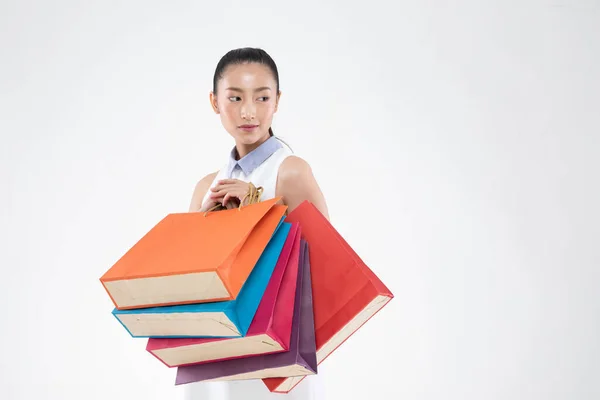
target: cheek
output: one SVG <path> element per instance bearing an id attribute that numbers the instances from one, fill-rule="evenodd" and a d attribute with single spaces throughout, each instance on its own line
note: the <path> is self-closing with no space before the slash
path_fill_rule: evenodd
<path id="1" fill-rule="evenodd" d="M 266 118 L 271 118 L 273 115 L 275 111 L 275 105 L 274 103 L 270 103 L 268 104 L 263 104 L 260 108 L 261 116 L 263 119 Z"/>
<path id="2" fill-rule="evenodd" d="M 230 103 L 226 103 L 220 107 L 222 118 L 229 119 L 236 119 L 239 114 L 239 110 L 237 109 L 236 104 Z"/>

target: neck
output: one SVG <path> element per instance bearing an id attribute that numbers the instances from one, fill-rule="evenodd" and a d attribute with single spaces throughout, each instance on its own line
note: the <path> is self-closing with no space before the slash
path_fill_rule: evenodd
<path id="1" fill-rule="evenodd" d="M 251 152 L 257 148 L 271 137 L 268 133 L 265 136 L 256 142 L 251 144 L 240 143 L 236 143 L 236 147 L 237 157 L 238 160 L 244 157 Z"/>

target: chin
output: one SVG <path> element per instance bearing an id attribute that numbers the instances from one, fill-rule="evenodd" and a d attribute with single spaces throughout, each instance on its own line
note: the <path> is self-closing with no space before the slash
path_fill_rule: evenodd
<path id="1" fill-rule="evenodd" d="M 235 136 L 236 140 L 240 143 L 246 145 L 252 145 L 260 141 L 266 137 L 267 135 L 268 137 L 268 132 L 246 133 L 241 132 L 243 133 L 237 133 Z"/>

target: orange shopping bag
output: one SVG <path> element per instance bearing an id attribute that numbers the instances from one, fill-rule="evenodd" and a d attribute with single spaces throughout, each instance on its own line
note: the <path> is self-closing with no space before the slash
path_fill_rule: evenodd
<path id="1" fill-rule="evenodd" d="M 287 207 L 277 204 L 279 197 L 234 209 L 203 213 L 173 213 L 166 216 L 124 254 L 100 279 L 100 280 L 118 310 L 230 300 L 234 300 L 272 236 L 282 222 Z"/>

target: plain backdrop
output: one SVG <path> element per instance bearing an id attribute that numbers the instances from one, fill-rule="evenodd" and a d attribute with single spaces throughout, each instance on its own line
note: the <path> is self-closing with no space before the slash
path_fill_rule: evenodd
<path id="1" fill-rule="evenodd" d="M 0 399 L 183 399 L 183 388 L 174 386 L 174 373 L 146 352 L 144 339 L 133 340 L 111 315 L 112 305 L 98 278 L 166 213 L 187 210 L 193 187 L 202 176 L 222 166 L 233 143 L 210 108 L 208 98 L 216 63 L 227 50 L 246 45 L 267 49 L 279 66 L 283 96 L 272 129 L 311 165 L 326 196 L 334 226 L 397 297 L 327 360 L 327 399 L 596 399 L 600 397 L 599 191 L 600 145 L 600 4 L 594 0 L 293 2 L 169 1 L 1 1 L 0 5 L 0 269 L 1 330 Z"/>

